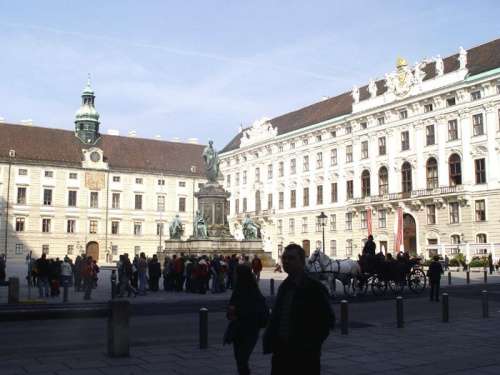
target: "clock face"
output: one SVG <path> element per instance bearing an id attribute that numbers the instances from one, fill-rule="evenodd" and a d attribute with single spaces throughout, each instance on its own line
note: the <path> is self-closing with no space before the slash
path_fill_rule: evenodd
<path id="1" fill-rule="evenodd" d="M 98 152 L 95 151 L 91 153 L 90 156 L 91 161 L 96 162 L 100 161 L 101 156 L 100 155 Z"/>

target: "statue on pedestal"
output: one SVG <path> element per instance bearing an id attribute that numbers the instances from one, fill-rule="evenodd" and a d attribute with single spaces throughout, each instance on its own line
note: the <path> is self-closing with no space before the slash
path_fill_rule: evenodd
<path id="1" fill-rule="evenodd" d="M 245 218 L 243 222 L 243 232 L 245 239 L 258 239 L 258 229 L 260 229 L 260 225 L 256 224 L 250 217 L 250 214 L 247 213 Z"/>
<path id="2" fill-rule="evenodd" d="M 194 233 L 194 238 L 196 238 L 207 239 L 208 237 L 204 218 L 203 217 L 203 216 L 198 209 L 196 212 L 195 222 Z"/>
<path id="3" fill-rule="evenodd" d="M 169 228 L 170 235 L 170 239 L 180 239 L 183 231 L 182 224 L 178 213 L 175 218 L 173 220 Z"/>
<path id="4" fill-rule="evenodd" d="M 218 151 L 213 147 L 213 141 L 209 140 L 209 146 L 205 147 L 202 155 L 205 161 L 205 165 L 207 176 L 207 181 L 217 183 L 217 179 L 219 172 L 219 168 L 220 160 L 218 155 Z"/>

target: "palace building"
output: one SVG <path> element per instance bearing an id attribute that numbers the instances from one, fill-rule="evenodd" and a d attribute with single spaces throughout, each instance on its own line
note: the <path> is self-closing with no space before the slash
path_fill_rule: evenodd
<path id="1" fill-rule="evenodd" d="M 99 114 L 94 106 L 95 96 L 89 82 L 82 94 L 82 104 L 76 115 L 74 131 L 69 131 L 35 126 L 28 122 L 21 124 L 0 123 L 0 249 L 0 253 L 5 253 L 8 260 L 24 260 L 31 250 L 35 258 L 45 252 L 51 257 L 71 256 L 86 253 L 103 262 L 117 260 L 119 254 L 144 252 L 149 256 L 163 249 L 162 242 L 168 238 L 168 225 L 178 213 L 184 225 L 183 240 L 192 235 L 195 206 L 194 194 L 206 180 L 202 155 L 204 147 L 194 139 L 187 143 L 138 138 L 133 133 L 128 137 L 99 133 Z"/>
<path id="2" fill-rule="evenodd" d="M 500 38 L 467 50 L 461 47 L 456 54 L 443 58 L 439 56 L 410 65 L 402 56 L 397 59 L 395 70 L 362 87 L 354 86 L 353 90 L 272 119 L 262 118 L 246 129 L 242 129 L 221 152 L 221 169 L 224 175 L 225 188 L 231 193 L 229 221 L 232 227 L 239 228 L 246 212 L 260 221 L 265 238 L 265 245 L 278 260 L 281 248 L 291 242 L 299 243 L 309 252 L 320 248 L 334 258 L 357 258 L 368 235 L 373 234 L 378 250 L 393 253 L 400 250 L 424 255 L 464 253 L 469 259 L 492 252 L 495 259 L 500 257 L 500 120 Z"/>

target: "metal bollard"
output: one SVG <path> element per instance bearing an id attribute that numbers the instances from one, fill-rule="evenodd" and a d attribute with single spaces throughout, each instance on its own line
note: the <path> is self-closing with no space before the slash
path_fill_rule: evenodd
<path id="1" fill-rule="evenodd" d="M 466 272 L 466 278 L 467 284 L 470 284 L 470 272 L 468 269 Z"/>
<path id="2" fill-rule="evenodd" d="M 118 300 L 116 301 L 108 301 L 108 306 L 109 312 L 108 316 L 107 339 L 107 354 L 111 357 L 128 357 L 130 353 L 130 305 L 129 301 Z"/>
<path id="3" fill-rule="evenodd" d="M 116 280 L 111 280 L 111 299 L 116 299 Z"/>
<path id="4" fill-rule="evenodd" d="M 200 324 L 199 333 L 199 348 L 202 349 L 206 349 L 208 346 L 208 310 L 205 308 L 201 308 L 199 311 L 199 320 Z"/>
<path id="5" fill-rule="evenodd" d="M 449 321 L 449 300 L 448 295 L 447 293 L 443 293 L 442 296 L 442 322 L 444 323 L 448 323 Z"/>
<path id="6" fill-rule="evenodd" d="M 481 294 L 482 296 L 482 304 L 483 318 L 487 318 L 489 317 L 488 300 L 488 292 L 485 290 L 483 290 Z"/>
<path id="7" fill-rule="evenodd" d="M 484 273 L 484 283 L 485 283 L 489 282 L 486 280 L 488 280 L 487 271 L 485 268 Z"/>
<path id="8" fill-rule="evenodd" d="M 348 334 L 349 325 L 348 322 L 348 303 L 346 300 L 342 300 L 340 304 L 341 304 L 341 334 Z"/>
<path id="9" fill-rule="evenodd" d="M 396 298 L 397 316 L 397 328 L 404 328 L 404 322 L 403 303 L 403 298 L 399 296 L 399 297 Z"/>
<path id="10" fill-rule="evenodd" d="M 275 281 L 272 277 L 270 280 L 270 295 L 273 296 L 274 294 L 275 289 L 274 288 L 275 285 L 274 282 Z"/>
<path id="11" fill-rule="evenodd" d="M 451 285 L 452 284 L 452 280 L 451 273 L 452 272 L 448 271 L 448 285 Z"/>
<path id="12" fill-rule="evenodd" d="M 68 292 L 69 282 L 68 280 L 64 280 L 63 298 L 63 302 L 68 302 Z"/>

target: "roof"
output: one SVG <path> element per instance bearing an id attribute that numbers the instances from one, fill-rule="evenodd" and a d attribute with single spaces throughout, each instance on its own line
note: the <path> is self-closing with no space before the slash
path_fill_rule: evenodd
<path id="1" fill-rule="evenodd" d="M 40 163 L 59 164 L 63 166 L 77 168 L 81 167 L 82 155 L 82 150 L 97 147 L 103 150 L 104 162 L 108 163 L 110 170 L 125 170 L 141 172 L 157 172 L 198 176 L 204 175 L 204 165 L 202 156 L 204 145 L 181 143 L 140 138 L 108 135 L 102 134 L 100 138 L 95 145 L 85 145 L 76 137 L 74 131 L 23 125 L 0 123 L 0 160 L 30 163 Z M 15 150 L 16 155 L 13 159 L 9 155 L 10 150 Z M 191 171 L 192 166 L 196 166 L 196 173 Z"/>
<path id="2" fill-rule="evenodd" d="M 273 127 L 277 128 L 279 136 L 299 129 L 331 119 L 337 118 L 352 113 L 352 107 L 353 101 L 350 91 L 320 102 L 319 102 L 293 112 L 269 120 Z M 467 50 L 467 60 L 468 78 L 494 69 L 500 67 L 500 38 Z M 443 59 L 445 74 L 459 69 L 458 53 Z M 228 152 L 239 148 L 242 133 L 238 133 L 221 151 L 221 153 Z M 436 76 L 435 69 L 435 62 L 430 62 L 421 70 L 426 73 L 424 81 L 434 78 Z M 387 90 L 384 79 L 376 82 L 377 86 L 377 96 L 384 94 Z M 360 102 L 369 98 L 369 97 L 368 84 L 360 88 Z"/>

